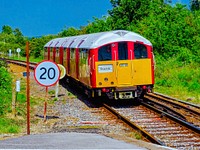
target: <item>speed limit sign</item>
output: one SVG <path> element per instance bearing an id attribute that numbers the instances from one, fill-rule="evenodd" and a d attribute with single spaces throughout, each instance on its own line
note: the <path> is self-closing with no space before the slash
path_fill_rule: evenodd
<path id="1" fill-rule="evenodd" d="M 57 82 L 58 82 L 58 81 L 60 77 L 60 70 L 57 64 L 52 61 L 47 60 L 49 61 L 44 61 L 38 64 L 34 70 L 34 77 L 35 79 L 40 85 L 48 87 L 48 86 L 52 86 L 53 85 Z"/>

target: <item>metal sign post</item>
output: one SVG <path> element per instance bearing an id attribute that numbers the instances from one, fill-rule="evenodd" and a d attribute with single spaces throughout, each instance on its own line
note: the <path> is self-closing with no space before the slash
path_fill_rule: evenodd
<path id="1" fill-rule="evenodd" d="M 47 119 L 46 113 L 47 115 L 46 111 L 47 113 L 47 106 L 48 92 L 48 87 L 46 85 L 46 95 L 44 105 L 44 122 L 46 122 L 46 117 Z"/>
<path id="2" fill-rule="evenodd" d="M 46 120 L 46 115 L 47 105 L 48 91 L 48 87 L 51 86 L 55 85 L 58 81 L 60 77 L 60 70 L 57 64 L 51 61 L 44 61 L 40 63 L 39 63 L 36 67 L 34 71 L 34 77 L 37 82 L 42 86 L 45 86 L 46 88 L 46 96 L 44 106 L 44 123 Z"/>

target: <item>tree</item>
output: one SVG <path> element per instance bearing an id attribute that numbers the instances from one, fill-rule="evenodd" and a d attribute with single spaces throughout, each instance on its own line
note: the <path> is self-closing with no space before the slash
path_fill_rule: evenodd
<path id="1" fill-rule="evenodd" d="M 25 45 L 25 39 L 22 33 L 19 29 L 20 28 L 16 28 L 13 32 L 16 38 L 16 43 L 20 45 Z"/>
<path id="2" fill-rule="evenodd" d="M 83 27 L 81 27 L 81 29 L 80 33 L 82 34 L 86 34 L 100 32 L 112 30 L 114 26 L 111 17 L 102 16 L 104 17 L 100 19 L 99 19 L 95 17 L 93 18 L 94 20 L 93 22 L 89 22 L 87 26 Z"/>
<path id="3" fill-rule="evenodd" d="M 192 11 L 199 10 L 200 10 L 200 0 L 191 0 L 190 3 L 190 8 Z"/>
<path id="4" fill-rule="evenodd" d="M 5 24 L 2 28 L 2 33 L 8 34 L 8 35 L 13 33 L 12 28 L 10 26 L 6 25 Z"/>
<path id="5" fill-rule="evenodd" d="M 151 2 L 152 1 L 146 0 L 111 0 L 111 5 L 112 3 L 113 9 L 109 11 L 108 11 L 113 20 L 114 23 L 115 21 L 115 28 L 118 29 L 126 29 L 126 27 L 133 23 L 136 23 L 141 20 L 146 16 L 148 16 L 149 12 L 149 6 Z"/>
<path id="6" fill-rule="evenodd" d="M 70 36 L 74 36 L 79 34 L 79 30 L 78 30 L 73 27 L 68 27 L 70 28 L 65 29 L 57 35 L 59 35 L 59 36 L 63 37 Z"/>

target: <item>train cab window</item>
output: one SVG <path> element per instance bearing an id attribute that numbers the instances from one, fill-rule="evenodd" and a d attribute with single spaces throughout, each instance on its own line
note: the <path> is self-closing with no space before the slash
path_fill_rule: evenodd
<path id="1" fill-rule="evenodd" d="M 106 45 L 99 48 L 98 53 L 98 60 L 101 61 L 112 60 L 112 54 L 111 49 L 111 45 L 109 44 L 110 45 Z"/>
<path id="2" fill-rule="evenodd" d="M 145 45 L 139 43 L 135 43 L 134 46 L 134 55 L 135 59 L 138 59 L 147 58 L 148 54 L 147 56 L 147 49 Z"/>
<path id="3" fill-rule="evenodd" d="M 118 45 L 118 59 L 121 60 L 127 60 L 128 58 L 128 53 L 127 42 L 119 42 Z"/>

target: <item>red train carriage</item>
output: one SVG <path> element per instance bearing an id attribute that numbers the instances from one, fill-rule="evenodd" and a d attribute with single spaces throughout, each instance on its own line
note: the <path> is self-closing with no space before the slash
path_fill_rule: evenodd
<path id="1" fill-rule="evenodd" d="M 64 65 L 66 67 L 67 77 L 72 78 L 85 88 L 87 94 L 92 97 L 105 95 L 112 99 L 130 99 L 141 96 L 146 92 L 151 92 L 153 88 L 154 80 L 154 65 L 152 44 L 146 39 L 140 35 L 133 32 L 122 30 L 114 30 L 116 31 L 103 32 L 69 37 L 59 38 L 54 39 L 48 42 L 45 46 L 45 60 L 52 60 L 57 63 Z"/>

